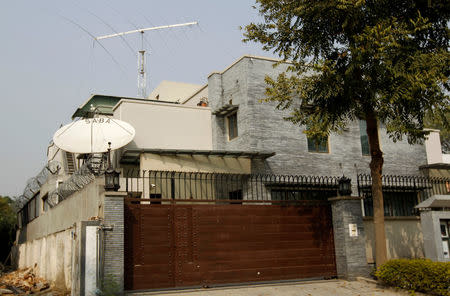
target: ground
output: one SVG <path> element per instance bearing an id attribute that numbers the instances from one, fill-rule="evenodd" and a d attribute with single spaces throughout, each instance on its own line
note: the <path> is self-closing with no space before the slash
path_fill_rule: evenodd
<path id="1" fill-rule="evenodd" d="M 181 291 L 180 290 L 174 291 L 145 292 L 137 293 L 137 292 L 126 294 L 130 296 L 164 295 L 199 296 L 277 296 L 281 295 L 286 296 L 332 296 L 336 295 L 343 296 L 379 296 L 410 295 L 405 291 L 399 291 L 379 286 L 374 283 L 361 280 L 357 281 L 329 280 L 330 281 L 301 282 L 244 286 L 225 287 L 205 289 L 196 289 Z M 423 294 L 416 293 L 417 296 Z"/>

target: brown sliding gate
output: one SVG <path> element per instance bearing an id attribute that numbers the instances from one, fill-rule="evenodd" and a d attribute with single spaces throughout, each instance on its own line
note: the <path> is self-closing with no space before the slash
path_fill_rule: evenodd
<path id="1" fill-rule="evenodd" d="M 325 201 L 311 201 L 293 204 L 274 203 L 261 201 L 252 204 L 245 201 L 237 202 L 232 200 L 210 203 L 177 204 L 173 200 L 167 204 L 157 204 L 141 199 L 128 198 L 125 203 L 125 288 L 129 290 L 211 285 L 217 284 L 325 277 L 336 277 L 336 270 L 330 205 Z"/>

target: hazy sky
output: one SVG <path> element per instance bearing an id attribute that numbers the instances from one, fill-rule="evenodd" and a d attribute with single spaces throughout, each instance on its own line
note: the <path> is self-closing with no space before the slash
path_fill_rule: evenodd
<path id="1" fill-rule="evenodd" d="M 28 179 L 35 176 L 46 164 L 46 150 L 54 132 L 63 124 L 68 123 L 75 109 L 94 93 L 137 97 L 137 64 L 136 53 L 141 47 L 140 34 L 128 35 L 125 42 L 120 38 L 109 39 L 102 42 L 107 51 L 94 42 L 90 34 L 96 36 L 139 28 L 195 21 L 199 21 L 199 26 L 146 32 L 144 46 L 149 53 L 147 62 L 149 91 L 163 80 L 205 84 L 209 73 L 224 69 L 243 54 L 272 56 L 261 50 L 259 45 L 241 43 L 242 33 L 238 27 L 259 19 L 257 11 L 252 8 L 254 1 L 244 0 L 204 0 L 126 1 L 92 0 L 73 1 L 63 0 L 47 1 L 15 1 L 1 1 L 0 8 L 0 84 L 1 102 L 0 133 L 1 137 L 0 154 L 1 177 L 0 182 L 0 195 L 18 195 L 22 193 Z"/>

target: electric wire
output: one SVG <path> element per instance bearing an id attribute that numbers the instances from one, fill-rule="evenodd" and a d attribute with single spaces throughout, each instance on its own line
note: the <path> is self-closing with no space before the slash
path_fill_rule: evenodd
<path id="1" fill-rule="evenodd" d="M 105 52 L 109 55 L 112 60 L 120 70 L 125 77 L 127 76 L 126 73 L 126 72 L 120 64 L 115 58 L 110 51 L 97 40 L 96 41 L 95 36 L 82 26 L 74 21 L 60 14 L 58 14 L 59 16 L 72 24 L 76 26 L 80 29 L 86 33 L 96 42 L 100 45 Z"/>
<path id="2" fill-rule="evenodd" d="M 117 30 L 99 16 L 86 8 L 85 8 L 78 6 L 81 9 L 85 11 L 96 18 L 101 22 L 115 33 L 119 33 Z M 133 55 L 136 56 L 136 51 L 123 36 L 119 36 L 121 39 L 130 50 Z"/>

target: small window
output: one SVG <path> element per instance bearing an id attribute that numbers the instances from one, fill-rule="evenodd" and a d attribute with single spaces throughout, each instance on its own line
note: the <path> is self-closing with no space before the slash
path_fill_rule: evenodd
<path id="1" fill-rule="evenodd" d="M 48 211 L 49 207 L 48 200 L 48 194 L 46 194 L 42 199 L 43 208 L 43 212 L 44 212 Z"/>
<path id="2" fill-rule="evenodd" d="M 449 259 L 450 257 L 450 246 L 449 233 L 449 229 L 450 221 L 448 220 L 440 220 L 440 226 L 442 241 L 443 252 L 443 256 L 445 259 Z"/>
<path id="3" fill-rule="evenodd" d="M 308 151 L 311 152 L 328 153 L 329 152 L 328 147 L 328 137 L 313 138 L 307 137 L 307 138 Z"/>
<path id="4" fill-rule="evenodd" d="M 370 155 L 369 144 L 367 132 L 367 125 L 365 120 L 361 120 L 359 121 L 360 131 L 360 139 L 361 143 L 362 155 Z"/>
<path id="5" fill-rule="evenodd" d="M 235 113 L 227 117 L 228 132 L 228 136 L 229 140 L 231 140 L 237 137 L 238 135 L 237 116 L 237 113 Z"/>

